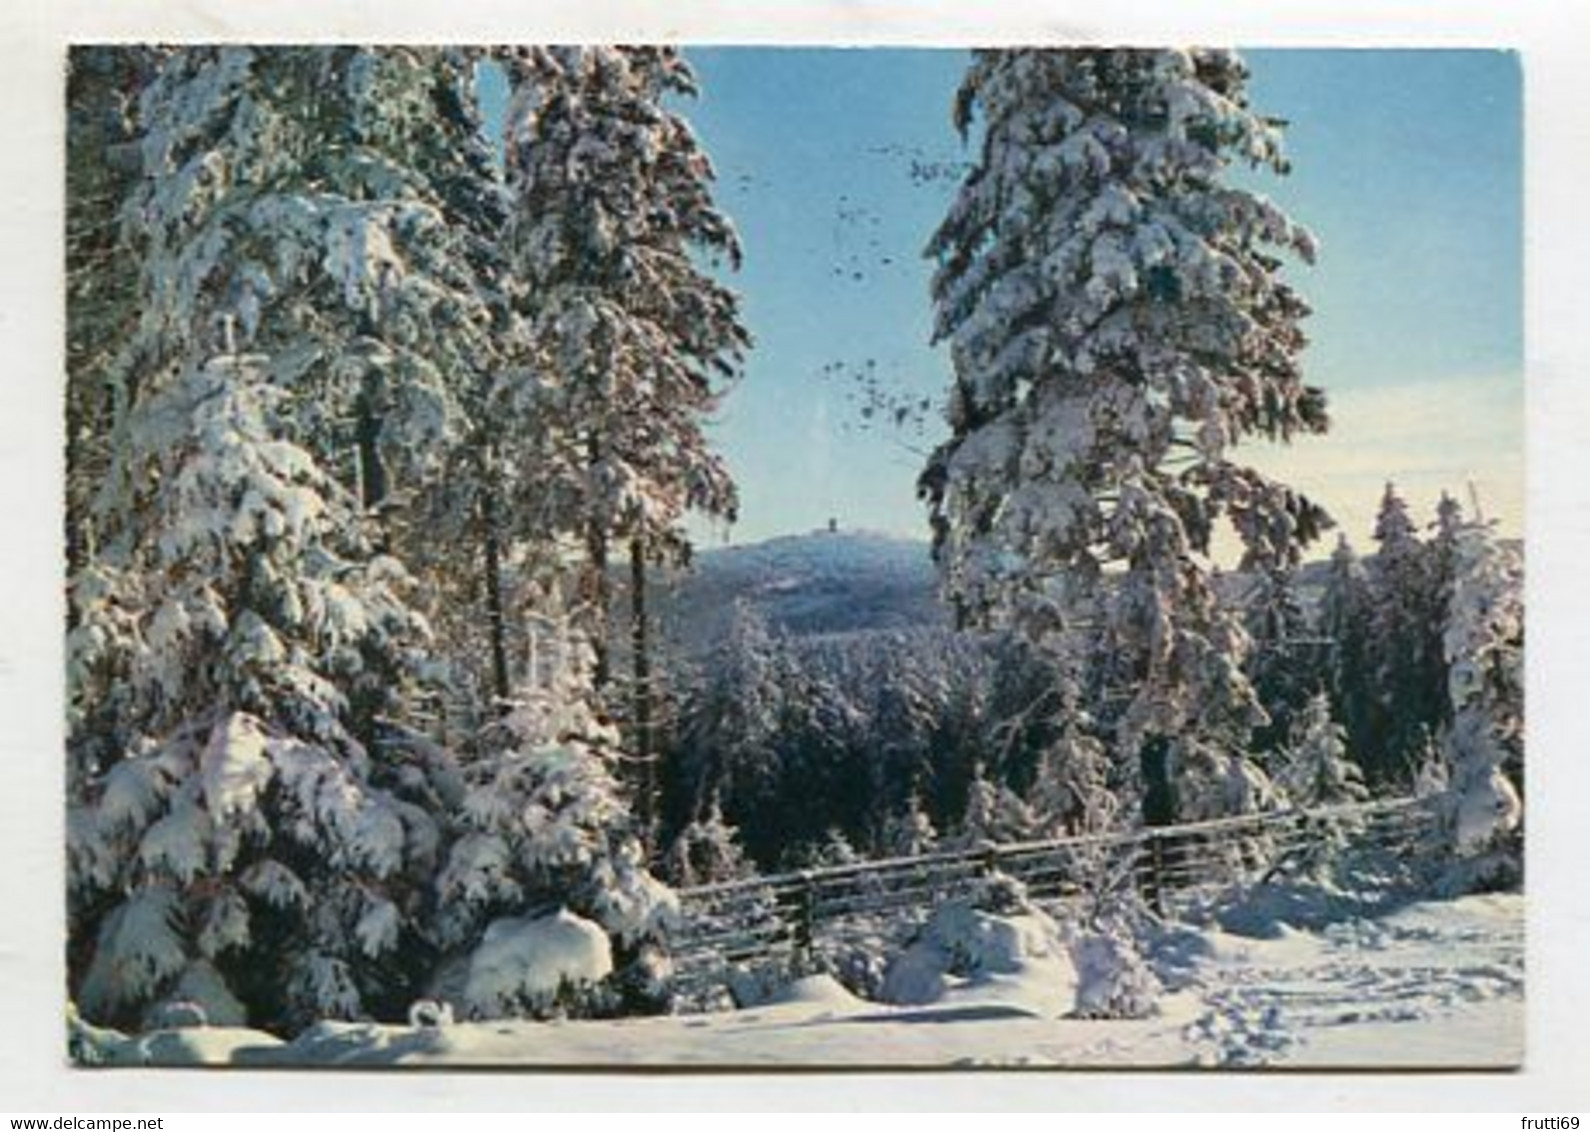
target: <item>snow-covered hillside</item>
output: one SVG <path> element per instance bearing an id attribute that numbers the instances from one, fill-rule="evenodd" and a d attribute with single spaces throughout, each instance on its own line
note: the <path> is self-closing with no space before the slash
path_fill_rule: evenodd
<path id="1" fill-rule="evenodd" d="M 659 620 L 666 638 L 686 656 L 697 655 L 724 634 L 736 603 L 748 604 L 772 627 L 792 635 L 947 626 L 949 617 L 937 591 L 937 581 L 928 542 L 867 531 L 817 531 L 699 552 L 688 569 L 659 572 L 655 585 Z M 1302 565 L 1294 582 L 1305 608 L 1314 609 L 1324 585 L 1328 562 L 1322 559 Z M 1217 579 L 1222 597 L 1241 603 L 1252 584 L 1244 574 L 1228 573 Z"/>
<path id="2" fill-rule="evenodd" d="M 934 570 L 927 543 L 863 531 L 818 531 L 700 553 L 689 570 L 676 571 L 660 578 L 657 586 L 658 615 L 664 636 L 685 655 L 696 655 L 725 633 L 736 603 L 748 603 L 773 628 L 795 635 L 945 625 L 945 611 L 937 600 Z"/>
<path id="3" fill-rule="evenodd" d="M 323 1022 L 287 1044 L 254 1032 L 217 1029 L 172 1030 L 103 1044 L 104 1059 L 117 1063 L 294 1065 L 543 1066 L 1069 1066 L 1508 1067 L 1523 1057 L 1523 900 L 1518 895 L 1491 895 L 1407 906 L 1384 917 L 1350 919 L 1308 932 L 1262 918 L 1166 933 L 1151 958 L 1170 991 L 1155 1017 L 1121 1020 L 1081 1020 L 1056 1014 L 1052 964 L 1028 961 L 1014 975 L 965 982 L 927 1006 L 887 1006 L 857 999 L 825 975 L 795 981 L 762 1007 L 704 1015 L 540 1023 L 510 1021 L 417 1028 Z"/>

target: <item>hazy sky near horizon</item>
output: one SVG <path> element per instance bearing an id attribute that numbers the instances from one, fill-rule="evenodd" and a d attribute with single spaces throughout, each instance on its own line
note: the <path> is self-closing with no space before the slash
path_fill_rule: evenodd
<path id="1" fill-rule="evenodd" d="M 1292 50 L 1246 51 L 1256 109 L 1286 119 L 1290 177 L 1243 175 L 1315 232 L 1322 250 L 1316 267 L 1292 266 L 1288 276 L 1313 306 L 1305 368 L 1309 380 L 1328 389 L 1332 433 L 1284 448 L 1255 444 L 1253 460 L 1324 503 L 1356 545 L 1365 548 L 1384 482 L 1394 480 L 1423 520 L 1443 488 L 1468 498 L 1472 482 L 1486 513 L 1515 535 L 1523 526 L 1522 89 L 1517 55 L 1492 50 Z M 712 430 L 741 489 L 741 518 L 727 537 L 739 543 L 838 523 L 926 538 L 926 515 L 913 490 L 924 454 L 946 431 L 936 416 L 922 430 L 879 428 L 864 422 L 855 374 L 869 373 L 889 390 L 937 400 L 950 379 L 947 353 L 930 346 L 929 264 L 921 250 L 956 192 L 953 164 L 969 159 L 950 123 L 950 105 L 968 56 L 961 50 L 686 48 L 702 85 L 702 97 L 683 106 L 719 170 L 718 201 L 741 231 L 746 263 L 729 281 L 741 294 L 756 347 Z M 701 529 L 701 542 L 716 546 L 725 533 Z"/>

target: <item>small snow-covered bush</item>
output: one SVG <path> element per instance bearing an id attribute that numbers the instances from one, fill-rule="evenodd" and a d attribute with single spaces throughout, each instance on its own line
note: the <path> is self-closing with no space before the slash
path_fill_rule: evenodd
<path id="1" fill-rule="evenodd" d="M 865 946 L 850 946 L 836 952 L 825 952 L 821 965 L 824 972 L 849 992 L 863 999 L 875 1000 L 880 997 L 888 972 L 888 959 L 881 951 Z"/>
<path id="2" fill-rule="evenodd" d="M 422 998 L 411 1004 L 408 1014 L 409 1025 L 414 1028 L 436 1028 L 452 1025 L 455 1021 L 453 1008 L 450 1004 L 431 998 Z"/>
<path id="3" fill-rule="evenodd" d="M 996 871 L 985 882 L 981 905 L 986 911 L 998 914 L 1015 914 L 1033 911 L 1033 907 L 1029 901 L 1027 888 L 1020 880 L 1002 872 Z"/>
<path id="4" fill-rule="evenodd" d="M 1260 939 L 1280 939 L 1288 930 L 1319 931 L 1332 922 L 1373 913 L 1382 903 L 1395 897 L 1397 888 L 1376 889 L 1365 874 L 1358 874 L 1362 883 L 1349 890 L 1317 878 L 1280 878 L 1260 884 L 1237 886 L 1218 891 L 1184 910 L 1188 922 L 1214 925 L 1226 933 Z"/>
<path id="5" fill-rule="evenodd" d="M 915 941 L 891 962 L 879 994 L 884 1001 L 902 1005 L 920 1005 L 939 1001 L 952 989 L 1004 980 L 1016 983 L 1037 983 L 1044 996 L 1069 1006 L 1075 997 L 1076 975 L 1063 933 L 1046 913 L 1031 907 L 1011 915 L 993 915 L 956 902 L 937 908 Z"/>
<path id="6" fill-rule="evenodd" d="M 818 937 L 808 971 L 800 973 L 821 973 L 830 976 L 850 993 L 861 998 L 875 1001 L 881 998 L 891 959 L 909 943 L 916 929 L 909 918 L 886 914 L 848 917 L 824 926 Z"/>
<path id="7" fill-rule="evenodd" d="M 1160 980 L 1144 960 L 1131 936 L 1123 932 L 1098 931 L 1081 933 L 1073 939 L 1071 951 L 1078 978 L 1074 1016 L 1082 1018 L 1140 1018 L 1158 1013 L 1158 1000 L 1163 991 Z"/>
<path id="8" fill-rule="evenodd" d="M 222 1027 L 241 1027 L 247 1025 L 247 1008 L 235 996 L 220 973 L 209 963 L 201 961 L 189 965 L 164 1000 L 158 1002 L 146 1016 L 144 1029 L 215 1026 Z"/>
<path id="9" fill-rule="evenodd" d="M 737 964 L 726 973 L 725 980 L 727 991 L 733 1007 L 743 1009 L 764 1005 L 774 1001 L 792 981 L 791 973 L 787 965 L 780 963 Z"/>
<path id="10" fill-rule="evenodd" d="M 202 1028 L 208 1024 L 208 1016 L 201 1004 L 188 1000 L 178 1000 L 160 1004 L 150 1015 L 145 1028 L 151 1030 L 161 1030 L 195 1028 Z"/>
<path id="11" fill-rule="evenodd" d="M 126 1042 L 125 1036 L 113 1030 L 92 1025 L 81 1018 L 74 1003 L 69 1003 L 67 1011 L 67 1053 L 73 1063 L 84 1066 L 96 1066 L 113 1064 L 120 1060 L 118 1054 Z"/>
<path id="12" fill-rule="evenodd" d="M 948 976 L 950 965 L 948 958 L 926 941 L 913 945 L 891 961 L 879 991 L 879 997 L 885 1002 L 897 1005 L 919 1005 L 935 1002 L 942 998 L 950 986 Z"/>
<path id="13" fill-rule="evenodd" d="M 1348 756 L 1345 729 L 1332 718 L 1329 696 L 1321 691 L 1310 699 L 1297 722 L 1290 744 L 1283 752 L 1276 780 L 1293 806 L 1308 808 L 1343 805 L 1366 800 L 1369 795 L 1361 770 Z"/>
<path id="14" fill-rule="evenodd" d="M 1062 922 L 1078 981 L 1073 1016 L 1081 1018 L 1140 1018 L 1156 1014 L 1164 986 L 1143 956 L 1144 942 L 1162 934 L 1165 923 L 1151 911 L 1141 892 L 1131 882 L 1129 861 L 1113 861 L 1101 854 L 1088 863 L 1091 882 L 1085 898 L 1073 911 L 1079 918 Z"/>
<path id="15" fill-rule="evenodd" d="M 494 920 L 487 928 L 480 944 L 471 957 L 463 997 L 467 1013 L 480 1018 L 524 1013 L 536 1018 L 566 1013 L 582 996 L 590 994 L 614 969 L 609 938 L 600 926 L 563 908 L 550 915 Z"/>

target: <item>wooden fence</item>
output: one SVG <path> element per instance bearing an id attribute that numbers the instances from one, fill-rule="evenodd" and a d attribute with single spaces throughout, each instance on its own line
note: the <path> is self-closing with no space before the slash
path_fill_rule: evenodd
<path id="1" fill-rule="evenodd" d="M 1178 890 L 1256 880 L 1303 870 L 1330 851 L 1374 849 L 1409 855 L 1425 846 L 1436 819 L 1428 799 L 1401 798 L 1306 810 L 1286 810 L 1124 832 L 1039 841 L 983 845 L 904 858 L 873 860 L 680 890 L 682 924 L 670 944 L 680 972 L 809 953 L 822 925 L 831 921 L 915 909 L 928 910 L 948 899 L 983 904 L 996 899 L 1000 877 L 1017 880 L 1033 900 L 1060 900 L 1132 886 L 1164 913 L 1168 894 Z"/>

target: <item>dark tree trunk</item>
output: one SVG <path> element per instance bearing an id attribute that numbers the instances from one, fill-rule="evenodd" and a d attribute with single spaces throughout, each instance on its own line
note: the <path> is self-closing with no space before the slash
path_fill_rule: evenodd
<path id="1" fill-rule="evenodd" d="M 657 816 L 658 773 L 653 746 L 653 709 L 647 616 L 647 579 L 643 540 L 636 536 L 630 542 L 630 572 L 634 753 L 639 769 L 639 815 L 646 841 L 649 847 Z"/>
<path id="2" fill-rule="evenodd" d="M 609 642 L 610 584 L 607 528 L 598 516 L 593 502 L 585 531 L 588 573 L 586 581 L 588 590 L 587 599 L 592 609 L 591 642 L 594 654 L 593 685 L 599 696 L 611 681 L 611 664 Z M 600 444 L 593 435 L 587 442 L 588 469 L 594 478 L 601 459 Z"/>
<path id="3" fill-rule="evenodd" d="M 373 398 L 367 390 L 359 396 L 357 404 L 356 440 L 358 449 L 361 493 L 361 502 L 366 510 L 378 507 L 386 497 L 388 488 L 386 467 L 379 446 L 381 430 L 380 415 L 374 404 Z"/>
<path id="4" fill-rule="evenodd" d="M 1143 822 L 1146 827 L 1163 827 L 1175 824 L 1178 817 L 1179 804 L 1170 762 L 1171 749 L 1169 741 L 1162 735 L 1152 734 L 1145 739 L 1139 753 L 1141 773 L 1144 787 L 1143 804 Z M 1162 916 L 1165 912 L 1165 884 L 1167 871 L 1175 872 L 1182 863 L 1183 846 L 1155 838 L 1148 842 L 1149 874 L 1144 893 L 1152 905 Z"/>
<path id="5" fill-rule="evenodd" d="M 66 404 L 65 423 L 66 432 L 65 439 L 66 482 L 65 537 L 68 578 L 73 578 L 86 567 L 91 559 L 91 521 L 86 508 L 80 501 L 88 499 L 88 491 L 74 489 L 84 474 L 81 432 L 84 426 L 72 398 L 68 397 Z M 75 626 L 76 617 L 74 603 L 67 602 L 68 629 Z"/>
<path id="6" fill-rule="evenodd" d="M 501 564 L 502 560 L 501 533 L 496 498 L 492 485 L 486 484 L 480 498 L 480 514 L 483 530 L 485 588 L 493 694 L 498 714 L 507 712 L 510 691 L 510 682 L 506 638 L 506 622 L 502 592 Z"/>
<path id="7" fill-rule="evenodd" d="M 587 525 L 586 538 L 589 574 L 588 578 L 589 600 L 593 611 L 592 646 L 594 655 L 593 684 L 598 692 L 602 692 L 611 681 L 611 665 L 608 637 L 608 618 L 610 603 L 608 569 L 608 545 L 605 531 L 599 522 L 593 520 Z"/>
<path id="8" fill-rule="evenodd" d="M 1174 824 L 1177 820 L 1179 805 L 1170 765 L 1170 744 L 1164 736 L 1150 734 L 1140 749 L 1140 768 L 1144 785 L 1143 806 L 1143 821 L 1145 826 L 1162 826 Z"/>

